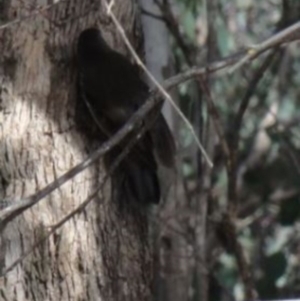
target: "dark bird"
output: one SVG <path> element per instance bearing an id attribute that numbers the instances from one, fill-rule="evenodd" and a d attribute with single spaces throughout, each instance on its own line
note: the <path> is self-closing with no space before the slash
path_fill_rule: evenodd
<path id="1" fill-rule="evenodd" d="M 79 75 L 78 82 L 80 98 L 82 110 L 88 112 L 89 117 L 84 123 L 93 123 L 92 127 L 85 125 L 87 134 L 102 141 L 106 140 L 122 127 L 125 123 L 138 109 L 145 102 L 149 95 L 149 88 L 140 77 L 138 67 L 130 62 L 126 57 L 110 48 L 98 29 L 92 28 L 83 31 L 79 37 L 77 51 Z M 120 202 L 133 201 L 139 204 L 159 203 L 160 198 L 160 187 L 157 174 L 157 163 L 155 155 L 164 166 L 172 167 L 174 163 L 175 145 L 172 135 L 164 118 L 159 111 L 159 106 L 156 118 L 139 141 L 133 147 L 120 164 L 112 176 L 112 183 L 113 193 Z M 107 169 L 125 147 L 129 139 L 127 139 L 108 153 L 104 160 Z"/>

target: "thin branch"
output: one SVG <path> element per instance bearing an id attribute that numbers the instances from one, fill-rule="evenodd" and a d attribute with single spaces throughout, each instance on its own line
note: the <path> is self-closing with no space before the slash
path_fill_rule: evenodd
<path id="1" fill-rule="evenodd" d="M 226 213 L 223 216 L 221 221 L 218 226 L 219 229 L 220 239 L 224 244 L 225 249 L 232 252 L 236 258 L 240 273 L 240 276 L 245 287 L 246 299 L 250 301 L 256 300 L 258 295 L 255 289 L 253 278 L 251 273 L 251 269 L 246 259 L 246 256 L 242 247 L 240 243 L 237 238 L 236 226 L 230 214 Z"/>
<path id="2" fill-rule="evenodd" d="M 27 257 L 39 246 L 47 240 L 53 234 L 69 220 L 77 214 L 79 214 L 96 196 L 97 198 L 98 193 L 104 186 L 108 178 L 109 177 L 105 177 L 100 183 L 100 184 L 90 196 L 81 204 L 75 209 L 61 219 L 56 225 L 52 226 L 50 231 L 44 236 L 36 241 L 28 250 L 23 252 L 19 257 L 18 259 L 17 259 L 6 268 L 5 269 L 1 271 L 0 278 L 5 276 L 6 274 L 12 270 L 19 264 Z"/>
<path id="3" fill-rule="evenodd" d="M 97 188 L 88 196 L 86 200 L 69 213 L 63 217 L 60 221 L 53 226 L 51 226 L 51 230 L 44 236 L 31 246 L 28 250 L 23 252 L 16 260 L 1 272 L 0 278 L 4 276 L 19 264 L 35 250 L 39 246 L 49 238 L 54 232 L 60 228 L 68 221 L 76 215 L 81 213 L 84 208 L 95 199 L 98 195 L 99 191 L 101 191 L 109 178 L 117 168 L 121 162 L 128 154 L 133 147 L 141 138 L 145 133 L 148 128 L 144 126 L 129 142 L 124 149 L 118 156 L 110 167 L 106 175 L 100 182 Z M 99 201 L 103 201 L 101 198 Z"/>
<path id="4" fill-rule="evenodd" d="M 236 181 L 237 181 L 237 156 L 239 139 L 240 131 L 242 125 L 242 121 L 245 113 L 249 105 L 252 96 L 256 88 L 260 81 L 263 77 L 266 71 L 272 62 L 275 56 L 278 52 L 279 48 L 275 48 L 265 59 L 259 68 L 255 71 L 244 95 L 239 105 L 238 111 L 233 122 L 231 131 L 229 145 L 230 143 L 230 153 L 231 169 L 228 174 L 228 199 L 230 203 L 231 209 L 232 212 L 236 212 L 237 208 Z"/>
<path id="5" fill-rule="evenodd" d="M 7 207 L 0 211 L 0 230 L 4 228 L 6 224 L 22 213 L 27 209 L 31 207 L 37 203 L 42 199 L 72 178 L 99 159 L 102 156 L 108 152 L 114 147 L 120 143 L 128 134 L 132 132 L 135 127 L 160 100 L 153 95 L 151 99 L 144 104 L 126 123 L 122 128 L 98 149 L 91 154 L 88 158 L 76 166 L 71 169 L 63 175 L 33 195 L 21 200 L 15 202 L 11 205 Z"/>
<path id="6" fill-rule="evenodd" d="M 173 36 L 182 52 L 185 58 L 185 59 L 189 66 L 192 66 L 195 60 L 194 57 L 193 52 L 192 45 L 187 44 L 180 30 L 180 28 L 171 8 L 171 6 L 168 0 L 166 0 L 162 3 L 161 4 L 159 0 L 154 0 L 154 2 L 159 8 L 163 16 L 163 22 L 164 20 L 166 26 Z"/>
<path id="7" fill-rule="evenodd" d="M 249 104 L 252 95 L 253 95 L 256 88 L 258 84 L 264 75 L 266 71 L 272 62 L 279 49 L 275 48 L 265 59 L 263 63 L 261 65 L 255 72 L 248 86 L 244 96 L 242 99 L 241 103 L 240 103 L 238 111 L 234 121 L 233 129 L 238 136 L 239 131 L 241 127 L 243 117 Z"/>
<path id="8" fill-rule="evenodd" d="M 24 199 L 15 201 L 9 206 L 0 211 L 0 230 L 10 221 L 23 212 L 37 203 L 42 199 L 64 184 L 79 173 L 92 164 L 111 149 L 123 140 L 127 135 L 133 131 L 135 125 L 143 119 L 160 101 L 158 96 L 159 88 L 155 88 L 151 93 L 147 100 L 116 134 L 112 137 L 86 159 L 82 162 L 36 193 Z M 244 54 L 242 51 L 235 54 L 203 67 L 198 68 L 194 67 L 182 73 L 168 79 L 163 82 L 162 87 L 167 90 L 179 85 L 179 84 L 191 79 L 208 73 L 217 73 L 236 63 Z"/>
<path id="9" fill-rule="evenodd" d="M 211 114 L 214 125 L 219 138 L 222 146 L 223 151 L 228 161 L 230 157 L 230 150 L 228 144 L 226 140 L 225 134 L 223 130 L 223 126 L 222 126 L 220 117 L 217 109 L 215 105 L 210 91 L 206 83 L 202 80 L 201 79 L 200 83 L 207 97 L 207 101 L 206 101 L 208 108 L 210 114 Z M 227 168 L 228 168 L 230 164 L 228 162 L 227 164 Z"/>
<path id="10" fill-rule="evenodd" d="M 108 4 L 106 0 L 105 1 L 106 7 L 107 9 L 107 13 L 112 19 L 117 28 L 121 35 L 126 45 L 130 51 L 136 61 L 138 65 L 140 65 L 143 70 L 154 84 L 165 99 L 167 99 L 184 122 L 194 138 L 199 148 L 210 167 L 214 166 L 211 160 L 202 145 L 192 125 L 174 101 L 170 95 L 166 90 L 155 78 L 147 68 L 141 60 L 132 46 L 127 37 L 125 33 L 123 28 L 112 11 L 112 6 L 114 5 L 114 1 L 112 1 Z"/>
<path id="11" fill-rule="evenodd" d="M 252 45 L 248 47 L 247 54 L 229 70 L 229 73 L 232 73 L 245 64 L 250 61 L 257 57 L 258 55 L 267 50 L 278 46 L 284 43 L 290 42 L 299 39 L 300 23 L 300 21 L 299 21 L 276 34 L 272 36 L 268 39 L 259 44 Z"/>

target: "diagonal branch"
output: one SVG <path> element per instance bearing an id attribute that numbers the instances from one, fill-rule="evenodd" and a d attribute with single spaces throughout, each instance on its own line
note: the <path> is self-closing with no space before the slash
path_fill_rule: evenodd
<path id="1" fill-rule="evenodd" d="M 130 51 L 137 63 L 143 70 L 149 78 L 154 84 L 163 97 L 170 102 L 173 107 L 180 117 L 184 122 L 191 133 L 196 143 L 207 162 L 211 168 L 213 164 L 207 153 L 201 143 L 192 125 L 177 105 L 170 95 L 166 90 L 155 78 L 141 60 L 132 46 L 127 37 L 125 33 L 123 28 L 112 11 L 112 8 L 114 4 L 113 0 L 109 3 L 105 0 L 105 4 L 107 9 L 107 13 L 112 19 L 114 23 L 122 37 L 126 45 Z"/>
<path id="2" fill-rule="evenodd" d="M 239 61 L 229 70 L 229 73 L 232 73 L 245 64 L 250 61 L 254 59 L 262 53 L 272 48 L 274 48 L 285 43 L 290 42 L 297 40 L 299 40 L 300 36 L 299 34 L 300 30 L 300 21 L 299 21 L 276 34 L 272 36 L 268 39 L 258 44 L 252 45 L 248 47 L 247 54 Z"/>
<path id="3" fill-rule="evenodd" d="M 69 180 L 88 167 L 109 151 L 114 147 L 120 143 L 128 134 L 132 132 L 135 127 L 160 100 L 153 95 L 151 99 L 144 104 L 126 123 L 121 129 L 98 149 L 95 151 L 86 159 L 82 162 L 71 169 L 63 175 L 33 195 L 21 200 L 17 201 L 0 211 L 0 231 L 6 226 L 6 224 L 22 213 L 27 209 L 31 207 L 37 203 L 42 199 L 64 184 Z"/>
<path id="4" fill-rule="evenodd" d="M 32 245 L 28 250 L 23 252 L 18 258 L 0 273 L 0 278 L 4 276 L 13 269 L 19 264 L 28 256 L 39 246 L 44 242 L 53 234 L 67 222 L 76 215 L 81 213 L 83 209 L 95 199 L 98 195 L 99 191 L 101 191 L 109 178 L 113 173 L 122 161 L 128 154 L 132 148 L 141 138 L 145 133 L 148 127 L 143 127 L 136 136 L 131 139 L 128 143 L 124 149 L 118 156 L 110 167 L 106 175 L 100 182 L 97 188 L 88 196 L 86 200 L 79 205 L 73 210 L 62 218 L 60 221 L 50 228 L 49 232 Z M 101 198 L 100 201 L 104 201 Z"/>
<path id="5" fill-rule="evenodd" d="M 101 157 L 122 141 L 128 134 L 132 132 L 135 126 L 160 102 L 158 95 L 160 91 L 157 87 L 151 93 L 148 99 L 117 133 L 106 142 L 98 149 L 82 162 L 74 167 L 57 179 L 36 193 L 26 198 L 20 200 L 12 201 L 11 200 L 6 203 L 13 203 L 0 211 L 0 230 L 2 230 L 8 222 L 12 220 L 23 212 L 37 203 L 42 199 L 64 184 L 69 180 L 74 177 Z M 225 74 L 221 72 L 231 66 L 246 55 L 240 52 L 213 63 L 202 67 L 194 67 L 182 73 L 172 77 L 163 82 L 161 86 L 166 90 L 168 90 L 190 79 L 209 73 L 215 73 L 219 75 Z M 265 51 L 270 49 L 266 48 Z"/>

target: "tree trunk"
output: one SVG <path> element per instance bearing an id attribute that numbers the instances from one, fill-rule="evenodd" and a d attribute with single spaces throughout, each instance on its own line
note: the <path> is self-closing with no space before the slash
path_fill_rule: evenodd
<path id="1" fill-rule="evenodd" d="M 44 9 L 46 1 L 30 1 L 7 0 L 1 5 L 0 18 L 2 23 L 18 20 L 0 29 L 0 98 L 1 142 L 0 167 L 2 208 L 11 202 L 33 194 L 83 160 L 95 146 L 89 144 L 78 131 L 74 119 L 76 98 L 75 91 L 76 68 L 74 62 L 76 39 L 82 30 L 91 26 L 100 26 L 108 42 L 115 48 L 122 52 L 126 49 L 113 23 L 106 14 L 104 1 L 80 0 L 60 0 Z M 125 214 L 120 216 L 109 198 L 109 185 L 105 186 L 94 201 L 60 228 L 50 238 L 33 250 L 12 269 L 4 273 L 16 260 L 32 249 L 32 245 L 41 239 L 58 221 L 84 201 L 98 185 L 103 175 L 101 161 L 78 175 L 11 222 L 1 231 L 0 250 L 0 300 L 140 300 L 149 300 L 152 277 L 152 261 L 147 241 L 147 226 L 146 213 Z M 114 11 L 134 45 L 138 44 L 136 33 L 136 10 L 133 0 L 115 0 Z"/>
<path id="2" fill-rule="evenodd" d="M 180 186 L 176 181 L 174 175 L 174 170 L 160 168 L 161 182 L 163 185 L 163 195 L 165 199 L 158 212 L 158 216 L 155 221 L 159 220 L 159 224 L 154 224 L 154 240 L 156 244 L 155 250 L 157 259 L 155 273 L 155 295 L 157 301 L 184 301 L 188 299 L 191 271 L 189 267 L 189 260 L 187 252 L 187 240 L 174 229 L 183 231 L 182 222 L 178 217 L 178 212 L 185 209 L 186 200 Z M 170 43 L 170 34 L 164 22 L 149 15 L 149 13 L 160 16 L 161 12 L 154 0 L 140 0 L 141 5 L 145 13 L 142 18 L 143 30 L 145 38 L 145 48 L 147 67 L 156 78 L 160 82 L 174 74 L 174 59 Z M 165 102 L 163 110 L 164 115 L 173 131 L 173 135 L 179 135 L 179 123 L 178 116 L 174 114 L 172 105 L 168 102 Z M 176 100 L 177 96 L 175 91 L 171 91 L 172 98 Z M 173 187 L 170 188 L 173 183 Z"/>

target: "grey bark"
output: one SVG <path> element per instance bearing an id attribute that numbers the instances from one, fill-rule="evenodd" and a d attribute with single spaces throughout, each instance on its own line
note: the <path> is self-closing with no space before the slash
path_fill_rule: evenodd
<path id="1" fill-rule="evenodd" d="M 174 301 L 181 301 L 188 300 L 190 279 L 191 275 L 188 245 L 186 238 L 181 234 L 185 232 L 183 217 L 179 212 L 186 211 L 186 201 L 182 187 L 175 179 L 175 171 L 171 170 L 161 169 L 161 182 L 163 183 L 165 199 L 159 211 L 157 218 L 160 222 L 154 225 L 154 234 L 156 258 L 157 259 L 155 273 L 155 294 L 156 300 L 161 301 L 171 300 Z M 154 18 L 146 14 L 142 16 L 142 22 L 145 41 L 145 55 L 147 66 L 156 79 L 160 82 L 174 74 L 173 55 L 172 51 L 170 34 L 163 21 Z M 169 124 L 173 130 L 174 136 L 179 136 L 179 126 L 180 120 L 169 102 L 165 102 L 163 112 Z M 161 15 L 160 9 L 156 5 L 153 0 L 139 0 L 144 11 L 157 15 Z M 176 100 L 176 92 L 172 90 L 172 97 Z M 170 190 L 171 184 L 173 185 Z"/>
<path id="2" fill-rule="evenodd" d="M 154 75 L 156 79 L 160 82 L 174 74 L 173 66 L 172 61 L 172 54 L 170 44 L 170 36 L 166 27 L 164 23 L 150 16 L 142 15 L 142 22 L 143 30 L 145 41 L 145 57 L 147 66 L 150 72 Z M 160 15 L 161 14 L 159 9 L 153 0 L 140 0 L 141 6 L 144 10 L 150 12 L 154 14 Z M 170 103 L 166 102 L 163 109 L 164 114 L 171 128 L 174 128 L 173 123 L 174 123 L 171 105 Z"/>
<path id="3" fill-rule="evenodd" d="M 74 123 L 75 97 L 75 71 L 74 60 L 76 38 L 84 28 L 97 25 L 101 27 L 105 37 L 113 47 L 125 53 L 125 47 L 113 24 L 106 15 L 103 1 L 61 0 L 48 9 L 26 18 L 34 8 L 18 0 L 10 0 L 1 5 L 0 19 L 2 23 L 18 19 L 23 20 L 0 30 L 0 149 L 1 197 L 7 200 L 18 199 L 34 193 L 78 163 L 89 154 L 85 151 L 92 148 L 78 131 Z M 147 240 L 147 227 L 146 214 L 139 213 L 119 216 L 109 197 L 109 184 L 99 194 L 98 198 L 81 213 L 68 222 L 44 243 L 34 250 L 18 265 L 0 279 L 0 300 L 46 300 L 149 300 L 151 296 L 152 262 Z M 46 234 L 51 226 L 55 225 L 60 219 L 85 200 L 103 176 L 103 170 L 100 162 L 86 170 L 10 223 L 1 233 L 0 248 L 0 272 L 7 268 L 36 242 Z M 137 11 L 133 0 L 115 0 L 114 12 L 133 42 L 137 40 L 135 23 Z M 46 6 L 46 0 L 35 1 L 36 8 Z"/>

